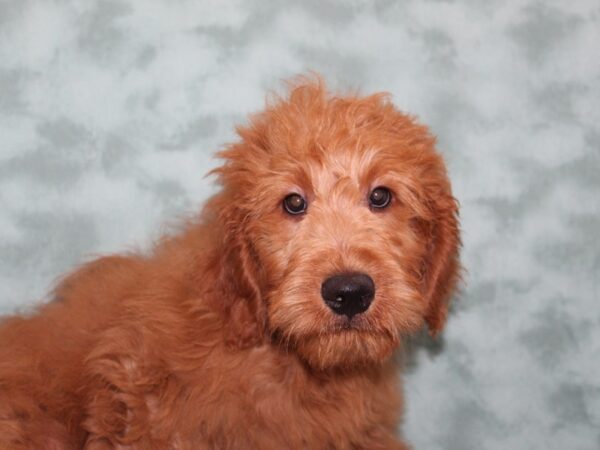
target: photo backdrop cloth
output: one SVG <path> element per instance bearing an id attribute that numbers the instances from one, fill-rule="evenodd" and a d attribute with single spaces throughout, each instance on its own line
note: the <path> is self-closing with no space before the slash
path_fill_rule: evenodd
<path id="1" fill-rule="evenodd" d="M 437 136 L 460 202 L 464 247 L 465 282 L 441 341 L 416 339 L 407 355 L 405 434 L 417 449 L 439 450 L 600 449 L 600 126 L 600 3 L 596 1 L 320 1 L 163 1 L 151 0 L 61 1 L 4 0 L 0 2 L 0 313 L 25 311 L 44 299 L 58 277 L 88 259 L 107 253 L 146 248 L 179 218 L 195 213 L 216 187 L 204 175 L 218 163 L 211 154 L 235 138 L 233 130 L 250 112 L 261 109 L 267 90 L 282 88 L 281 80 L 312 69 L 323 74 L 333 89 L 390 92 L 398 108 L 417 115 Z"/>

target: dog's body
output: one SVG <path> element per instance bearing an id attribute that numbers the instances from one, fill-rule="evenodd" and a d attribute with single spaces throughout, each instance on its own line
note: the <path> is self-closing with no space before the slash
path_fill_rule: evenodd
<path id="1" fill-rule="evenodd" d="M 0 449 L 53 449 L 225 450 L 230 449 L 405 449 L 396 435 L 402 400 L 396 369 L 390 358 L 403 333 L 414 332 L 426 322 L 434 333 L 444 325 L 448 301 L 458 278 L 458 247 L 457 210 L 442 163 L 426 130 L 395 110 L 384 97 L 350 98 L 328 97 L 319 83 L 306 83 L 253 119 L 250 127 L 238 130 L 243 140 L 221 154 L 228 161 L 217 172 L 225 189 L 208 203 L 199 220 L 188 223 L 182 232 L 161 242 L 150 256 L 130 255 L 103 258 L 88 264 L 65 279 L 55 291 L 55 300 L 30 317 L 6 318 L 0 329 Z M 327 288 L 333 282 L 342 284 L 329 299 Z M 360 298 L 347 293 L 359 288 Z"/>

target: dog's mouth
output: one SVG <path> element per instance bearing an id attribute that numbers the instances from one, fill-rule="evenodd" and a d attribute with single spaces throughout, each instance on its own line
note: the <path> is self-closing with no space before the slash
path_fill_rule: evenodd
<path id="1" fill-rule="evenodd" d="M 398 345 L 398 337 L 394 334 L 381 329 L 377 330 L 360 323 L 360 321 L 349 320 L 343 323 L 328 327 L 327 331 L 317 334 L 302 336 L 296 343 L 296 348 L 299 354 L 312 366 L 319 369 L 323 369 L 342 366 L 349 367 L 376 364 L 387 359 Z"/>
<path id="2" fill-rule="evenodd" d="M 334 334 L 337 333 L 341 333 L 349 331 L 362 331 L 364 332 L 375 331 L 373 325 L 362 314 L 360 315 L 351 317 L 343 316 L 337 316 L 333 317 L 330 323 L 326 328 L 325 332 Z"/>

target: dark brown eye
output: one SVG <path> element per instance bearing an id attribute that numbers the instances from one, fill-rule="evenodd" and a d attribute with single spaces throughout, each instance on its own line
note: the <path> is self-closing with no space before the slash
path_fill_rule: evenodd
<path id="1" fill-rule="evenodd" d="M 283 206 L 285 211 L 290 214 L 295 215 L 303 214 L 306 210 L 307 204 L 305 199 L 301 195 L 294 193 L 285 197 L 283 201 Z"/>
<path id="2" fill-rule="evenodd" d="M 376 188 L 370 193 L 369 198 L 369 203 L 371 207 L 380 209 L 386 207 L 390 204 L 392 195 L 390 191 L 385 187 L 380 186 Z"/>

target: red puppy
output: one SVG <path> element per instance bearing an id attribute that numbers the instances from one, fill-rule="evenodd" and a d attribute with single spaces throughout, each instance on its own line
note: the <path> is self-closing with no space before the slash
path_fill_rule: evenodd
<path id="1" fill-rule="evenodd" d="M 401 413 L 402 399 L 392 355 L 403 335 L 420 329 L 425 323 L 434 334 L 442 329 L 459 272 L 457 208 L 443 162 L 427 129 L 394 108 L 386 95 L 338 97 L 328 94 L 320 81 L 303 81 L 292 88 L 288 98 L 275 100 L 238 130 L 240 140 L 221 153 L 226 163 L 216 171 L 223 188 L 177 236 L 165 238 L 149 255 L 110 256 L 91 262 L 68 276 L 56 289 L 54 300 L 29 317 L 5 318 L 0 327 L 0 449 L 141 449 L 145 450 L 336 449 L 407 449 L 395 432 Z"/>

